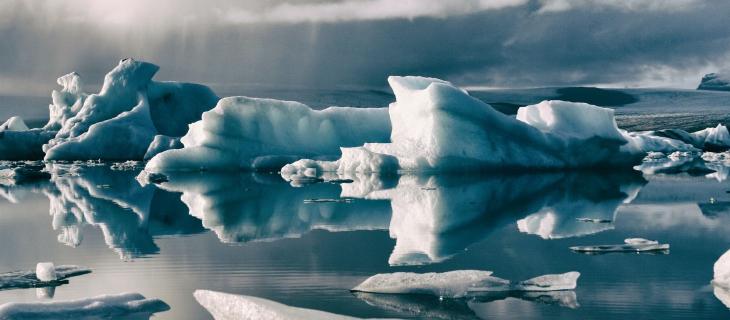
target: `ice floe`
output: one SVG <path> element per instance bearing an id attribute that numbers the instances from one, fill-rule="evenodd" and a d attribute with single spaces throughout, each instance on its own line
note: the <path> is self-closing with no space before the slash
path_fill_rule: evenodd
<path id="1" fill-rule="evenodd" d="M 29 288 L 38 287 L 57 286 L 68 282 L 65 280 L 71 277 L 87 274 L 91 272 L 91 269 L 73 265 L 64 265 L 54 266 L 53 263 L 38 263 L 35 271 L 30 270 L 24 271 L 15 271 L 0 274 L 0 290 L 16 288 Z"/>
<path id="2" fill-rule="evenodd" d="M 166 311 L 170 309 L 168 305 L 159 299 L 148 299 L 137 293 L 124 293 L 120 294 L 104 295 L 76 300 L 41 302 L 11 302 L 0 305 L 0 319 L 84 319 L 88 320 L 97 319 L 115 319 L 134 316 L 134 319 L 149 319 L 154 313 Z"/>
<path id="3" fill-rule="evenodd" d="M 335 320 L 358 319 L 351 317 L 317 310 L 294 307 L 266 299 L 255 297 L 242 295 L 238 295 L 206 290 L 195 290 L 194 296 L 198 303 L 202 306 L 212 315 L 215 320 L 256 320 L 260 319 L 275 320 L 291 320 L 308 319 Z"/>
<path id="4" fill-rule="evenodd" d="M 712 282 L 714 295 L 724 304 L 730 309 L 730 250 L 728 250 L 716 261 L 713 267 L 713 278 Z"/>
<path id="5" fill-rule="evenodd" d="M 590 253 L 600 253 L 623 252 L 660 252 L 669 250 L 670 246 L 669 244 L 662 244 L 657 241 L 640 238 L 628 238 L 624 240 L 624 244 L 608 245 L 575 246 L 569 248 L 575 252 Z"/>
<path id="6" fill-rule="evenodd" d="M 424 294 L 447 298 L 462 298 L 472 296 L 477 296 L 484 292 L 507 291 L 549 291 L 572 290 L 576 288 L 580 273 L 575 271 L 562 274 L 549 274 L 522 281 L 515 282 L 492 276 L 492 272 L 475 270 L 460 270 L 441 273 L 420 273 L 402 272 L 378 274 L 367 279 L 351 290 L 356 291 L 374 293 L 409 294 Z"/>

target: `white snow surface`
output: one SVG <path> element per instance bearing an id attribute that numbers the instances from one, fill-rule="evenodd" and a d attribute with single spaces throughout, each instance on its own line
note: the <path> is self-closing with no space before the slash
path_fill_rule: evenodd
<path id="1" fill-rule="evenodd" d="M 382 108 L 360 108 L 332 107 L 322 110 L 314 110 L 303 104 L 296 102 L 243 97 L 228 97 L 220 100 L 214 109 L 203 114 L 202 120 L 191 125 L 189 131 L 181 140 L 185 148 L 166 151 L 152 158 L 145 169 L 152 172 L 189 171 L 203 169 L 225 170 L 254 169 L 280 169 L 284 164 L 303 157 L 339 156 L 340 147 L 353 147 L 368 141 L 377 142 L 386 142 L 391 129 L 387 116 L 388 109 Z"/>
<path id="2" fill-rule="evenodd" d="M 51 262 L 41 262 L 37 263 L 36 270 L 36 276 L 39 280 L 44 282 L 53 281 L 57 280 L 56 270 L 54 264 Z"/>
<path id="3" fill-rule="evenodd" d="M 195 290 L 194 296 L 198 303 L 202 306 L 212 315 L 215 320 L 292 320 L 309 319 L 334 320 L 357 319 L 355 318 L 316 310 L 293 307 L 269 300 L 250 296 L 229 294 L 220 292 L 205 290 Z"/>
<path id="4" fill-rule="evenodd" d="M 0 305 L 0 319 L 108 319 L 121 317 L 133 314 L 147 313 L 148 314 L 169 310 L 169 306 L 159 299 L 147 299 L 139 293 L 122 293 L 124 294 L 103 295 L 75 300 L 61 301 L 17 303 L 13 302 Z"/>
<path id="5" fill-rule="evenodd" d="M 418 273 L 404 272 L 377 274 L 367 279 L 351 290 L 356 291 L 375 293 L 406 294 L 427 294 L 447 298 L 464 298 L 481 292 L 502 291 L 547 291 L 572 290 L 576 288 L 580 273 L 575 271 L 562 274 L 555 274 L 539 276 L 525 281 L 515 282 L 492 276 L 492 272 L 473 270 L 460 270 L 441 273 Z"/>

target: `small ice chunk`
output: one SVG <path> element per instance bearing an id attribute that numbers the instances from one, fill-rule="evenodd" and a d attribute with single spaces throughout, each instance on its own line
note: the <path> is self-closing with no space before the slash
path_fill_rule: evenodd
<path id="1" fill-rule="evenodd" d="M 598 253 L 621 252 L 652 252 L 669 250 L 669 244 L 661 244 L 657 241 L 640 238 L 628 238 L 624 240 L 625 244 L 600 245 L 584 246 L 576 246 L 570 247 L 571 250 L 584 253 Z"/>
<path id="2" fill-rule="evenodd" d="M 39 262 L 36 267 L 36 277 L 41 281 L 45 282 L 54 281 L 58 279 L 56 273 L 54 264 L 51 262 Z"/>
<path id="3" fill-rule="evenodd" d="M 654 244 L 658 244 L 658 241 L 651 240 L 640 238 L 628 238 L 623 241 L 627 244 L 632 245 Z"/>
<path id="4" fill-rule="evenodd" d="M 525 281 L 515 282 L 492 276 L 490 271 L 468 270 L 459 270 L 442 273 L 427 273 L 423 274 L 403 272 L 384 274 L 378 274 L 367 279 L 351 290 L 361 292 L 403 294 L 425 294 L 448 298 L 460 298 L 472 296 L 477 296 L 486 292 L 511 291 L 547 291 L 570 290 L 575 289 L 580 272 L 569 272 L 562 274 L 552 274 L 536 277 Z"/>

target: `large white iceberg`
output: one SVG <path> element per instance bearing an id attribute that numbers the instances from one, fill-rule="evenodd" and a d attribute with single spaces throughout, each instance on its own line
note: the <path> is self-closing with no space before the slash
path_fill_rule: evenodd
<path id="1" fill-rule="evenodd" d="M 298 161 L 282 169 L 288 173 L 307 170 L 347 172 L 448 171 L 514 169 L 551 169 L 631 166 L 640 162 L 647 150 L 644 142 L 636 139 L 618 129 L 614 117 L 613 110 L 580 103 L 557 101 L 544 101 L 539 104 L 520 108 L 516 118 L 505 115 L 447 82 L 436 79 L 417 77 L 388 77 L 397 100 L 388 109 L 392 127 L 391 143 L 367 143 L 360 147 L 342 149 L 342 157 L 336 161 Z"/>
<path id="2" fill-rule="evenodd" d="M 292 320 L 309 319 L 332 320 L 339 320 L 358 319 L 356 318 L 316 310 L 293 307 L 269 300 L 250 296 L 238 295 L 206 290 L 195 290 L 194 296 L 198 303 L 202 306 L 212 315 L 215 320 L 256 320 L 260 319 L 275 320 Z"/>
<path id="3" fill-rule="evenodd" d="M 223 170 L 228 169 L 270 169 L 278 170 L 284 164 L 302 157 L 339 156 L 339 147 L 353 147 L 368 141 L 387 142 L 390 131 L 390 124 L 387 117 L 387 108 L 355 108 L 333 107 L 322 110 L 314 110 L 303 104 L 297 102 L 241 97 L 228 97 L 220 100 L 214 109 L 203 114 L 202 120 L 191 125 L 189 131 L 181 140 L 185 148 L 164 152 L 152 158 L 146 167 L 147 171 L 160 172 L 211 169 Z"/>
<path id="4" fill-rule="evenodd" d="M 730 250 L 728 250 L 716 261 L 713 267 L 713 274 L 714 274 L 712 282 L 714 295 L 730 309 Z"/>
<path id="5" fill-rule="evenodd" d="M 155 313 L 169 310 L 169 305 L 158 299 L 148 299 L 137 293 L 122 293 L 124 294 L 105 295 L 75 300 L 61 301 L 17 303 L 13 302 L 0 305 L 0 319 L 105 319 L 120 318 L 134 315 L 136 319 L 147 319 Z"/>
<path id="6" fill-rule="evenodd" d="M 210 89 L 202 85 L 170 82 L 156 82 L 151 79 L 160 67 L 153 64 L 124 58 L 116 67 L 105 76 L 104 83 L 99 93 L 90 95 L 83 92 L 80 76 L 74 72 L 59 78 L 58 83 L 64 88 L 53 92 L 53 103 L 50 107 L 50 119 L 44 129 L 48 131 L 58 130 L 57 134 L 43 146 L 46 160 L 84 160 L 91 159 L 114 160 L 142 160 L 150 144 L 157 134 L 181 137 L 186 131 L 188 124 L 198 120 L 201 114 L 214 106 L 218 98 Z"/>
<path id="7" fill-rule="evenodd" d="M 483 292 L 504 291 L 549 291 L 572 290 L 576 288 L 580 273 L 575 271 L 562 274 L 552 274 L 540 276 L 523 281 L 515 282 L 492 276 L 492 272 L 475 270 L 460 270 L 441 273 L 420 273 L 402 272 L 377 274 L 367 279 L 351 290 L 374 293 L 421 294 L 433 295 L 446 298 L 460 298 L 478 295 Z"/>

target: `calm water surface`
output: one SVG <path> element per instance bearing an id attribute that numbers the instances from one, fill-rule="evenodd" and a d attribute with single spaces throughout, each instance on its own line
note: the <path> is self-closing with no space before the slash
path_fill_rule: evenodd
<path id="1" fill-rule="evenodd" d="M 33 268 L 38 261 L 83 265 L 94 269 L 91 274 L 70 279 L 70 284 L 56 287 L 54 299 L 58 300 L 129 291 L 164 300 L 172 310 L 154 315 L 160 319 L 206 319 L 211 317 L 192 297 L 194 289 L 209 289 L 264 297 L 290 305 L 361 317 L 470 319 L 483 318 L 528 319 L 621 319 L 625 318 L 670 319 L 727 318 L 730 311 L 715 295 L 710 284 L 713 264 L 730 246 L 730 187 L 721 175 L 645 175 L 635 172 L 468 176 L 402 177 L 355 176 L 352 183 L 292 186 L 277 175 L 245 174 L 202 174 L 175 176 L 160 186 L 141 186 L 135 179 L 137 171 L 115 171 L 106 166 L 86 166 L 74 173 L 58 170 L 52 180 L 0 188 L 5 200 L 0 200 L 0 269 L 7 271 Z M 562 304 L 548 299 L 541 302 L 518 296 L 465 301 L 413 296 L 352 294 L 348 290 L 375 273 L 402 271 L 439 272 L 460 269 L 492 270 L 497 277 L 520 280 L 547 273 L 582 272 L 577 287 Z M 570 252 L 569 246 L 620 243 L 627 237 L 644 237 L 672 245 L 669 254 L 621 254 L 587 255 Z M 0 291 L 0 302 L 38 301 L 35 289 Z M 342 196 L 353 200 L 347 203 L 305 203 L 310 199 L 336 199 Z M 588 223 L 575 220 L 581 217 L 609 219 L 614 223 Z"/>

